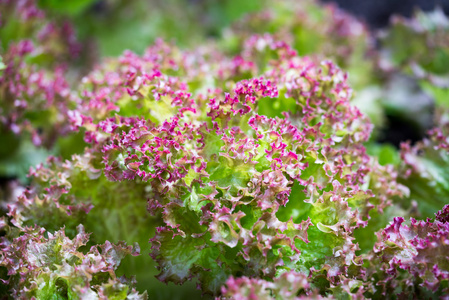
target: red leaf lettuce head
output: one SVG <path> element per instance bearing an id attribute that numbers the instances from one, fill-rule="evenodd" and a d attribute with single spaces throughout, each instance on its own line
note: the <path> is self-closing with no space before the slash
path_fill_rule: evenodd
<path id="1" fill-rule="evenodd" d="M 405 295 L 409 294 L 422 295 L 448 295 L 447 282 L 449 278 L 449 224 L 445 218 L 448 209 L 447 205 L 441 211 L 436 214 L 436 220 L 418 221 L 412 218 L 409 225 L 405 225 L 403 218 L 398 217 L 385 229 L 377 233 L 378 241 L 374 248 L 370 261 L 369 275 L 376 279 L 377 294 L 384 296 L 401 293 Z"/>
<path id="2" fill-rule="evenodd" d="M 124 278 L 117 278 L 115 272 L 121 261 L 127 255 L 138 255 L 141 250 L 137 247 L 128 246 L 124 243 L 112 244 L 108 242 L 98 246 L 94 246 L 88 251 L 82 250 L 88 241 L 89 235 L 84 232 L 83 225 L 78 225 L 78 233 L 74 239 L 69 239 L 62 229 L 52 234 L 37 226 L 33 228 L 29 227 L 23 228 L 16 237 L 8 236 L 2 237 L 0 245 L 1 249 L 0 265 L 8 270 L 7 278 L 0 279 L 9 287 L 10 295 L 18 299 L 44 298 L 57 296 L 61 297 L 90 298 L 102 299 L 114 297 L 140 299 L 146 299 L 146 294 L 139 295 L 133 287 L 133 282 Z"/>

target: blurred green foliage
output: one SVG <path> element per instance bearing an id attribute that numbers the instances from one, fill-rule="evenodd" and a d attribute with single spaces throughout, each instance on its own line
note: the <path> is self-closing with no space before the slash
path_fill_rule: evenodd
<path id="1" fill-rule="evenodd" d="M 53 13 L 58 14 L 72 16 L 80 15 L 82 13 L 96 2 L 96 0 L 69 0 L 65 1 L 57 0 L 38 0 L 39 6 Z"/>
<path id="2" fill-rule="evenodd" d="M 221 30 L 246 13 L 257 11 L 263 8 L 266 1 L 252 0 L 241 1 L 235 0 L 212 1 L 208 0 L 138 0 L 134 1 L 120 0 L 72 0 L 68 1 L 52 0 L 39 0 L 40 6 L 57 17 L 70 17 L 75 25 L 81 40 L 88 40 L 96 42 L 100 56 L 116 56 L 128 49 L 140 54 L 159 37 L 168 40 L 175 40 L 178 45 L 185 46 L 194 46 L 203 41 L 205 37 L 216 37 L 221 34 Z"/>

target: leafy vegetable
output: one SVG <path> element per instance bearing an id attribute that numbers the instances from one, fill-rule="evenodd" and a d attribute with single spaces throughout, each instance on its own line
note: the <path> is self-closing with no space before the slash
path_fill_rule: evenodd
<path id="1" fill-rule="evenodd" d="M 449 143 L 447 107 L 444 98 L 444 44 L 436 43 L 437 37 L 446 37 L 447 19 L 439 12 L 395 21 L 391 29 L 381 37 L 380 49 L 374 49 L 368 27 L 332 6 L 320 6 L 313 1 L 271 1 L 267 11 L 256 11 L 264 5 L 251 1 L 246 3 L 249 13 L 218 35 L 218 29 L 240 16 L 239 3 L 231 0 L 185 10 L 182 18 L 190 19 L 195 11 L 225 11 L 211 30 L 215 38 L 206 41 L 205 32 L 197 31 L 186 44 L 204 41 L 187 50 L 136 29 L 142 20 L 165 24 L 164 18 L 148 21 L 171 4 L 158 4 L 147 15 L 144 2 L 105 1 L 102 5 L 88 0 L 73 1 L 66 5 L 55 1 L 0 1 L 2 12 L 0 78 L 0 135 L 3 143 L 0 152 L 0 231 L 0 296 L 23 299 L 110 299 L 189 298 L 246 299 L 372 298 L 417 297 L 428 298 L 443 297 L 448 293 L 449 179 L 447 175 Z M 432 96 L 436 101 L 436 121 L 425 139 L 415 144 L 404 142 L 400 149 L 376 142 L 387 119 L 385 115 L 400 111 L 403 100 L 414 99 L 406 119 L 422 130 L 429 121 L 428 115 L 415 117 L 431 107 Z M 93 66 L 98 57 L 81 51 L 91 47 L 87 33 L 107 30 L 90 22 L 103 4 L 104 15 L 116 15 L 119 34 L 107 27 L 110 35 L 100 37 L 99 52 L 115 52 L 124 45 L 115 43 L 127 32 L 136 49 L 154 39 L 154 44 L 137 54 L 127 49 L 121 56 L 101 59 Z M 126 28 L 122 22 L 130 16 L 136 16 Z M 428 53 L 423 41 L 436 44 Z M 85 11 L 88 16 L 84 25 L 78 20 Z"/>

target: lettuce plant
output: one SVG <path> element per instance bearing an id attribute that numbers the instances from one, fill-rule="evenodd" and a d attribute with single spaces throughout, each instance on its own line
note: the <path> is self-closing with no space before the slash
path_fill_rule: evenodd
<path id="1" fill-rule="evenodd" d="M 307 58 L 301 58 L 286 44 L 265 35 L 251 37 L 239 57 L 209 63 L 196 53 L 186 53 L 177 60 L 164 57 L 180 52 L 162 43 L 152 48 L 141 58 L 129 53 L 117 61 L 108 63 L 105 70 L 97 70 L 83 81 L 83 94 L 100 102 L 80 102 L 78 114 L 70 122 L 86 129 L 86 140 L 92 144 L 84 154 L 64 163 L 51 160 L 48 168 L 40 167 L 31 173 L 36 178 L 35 189 L 27 192 L 9 207 L 13 223 L 18 227 L 30 221 L 47 226 L 59 226 L 84 222 L 96 235 L 98 243 L 115 237 L 103 233 L 116 227 L 111 223 L 99 226 L 99 219 L 108 220 L 101 213 L 104 203 L 111 212 L 119 211 L 137 221 L 134 228 L 151 230 L 135 218 L 148 198 L 148 212 L 161 222 L 151 241 L 151 257 L 157 262 L 160 281 L 180 283 L 196 278 L 203 292 L 218 295 L 229 276 L 274 277 L 285 272 L 308 274 L 311 285 L 318 293 L 326 293 L 328 287 L 338 285 L 363 273 L 363 259 L 356 252 L 359 248 L 355 240 L 355 232 L 369 224 L 371 210 L 381 214 L 394 195 L 401 196 L 408 189 L 395 183 L 395 173 L 380 165 L 366 154 L 363 144 L 369 137 L 372 126 L 356 108 L 350 105 L 351 90 L 347 84 L 345 73 L 328 60 L 318 64 Z M 191 85 L 204 75 L 191 69 L 195 60 L 206 66 L 220 87 L 203 92 L 204 88 Z M 125 192 L 129 210 L 114 209 L 109 201 L 120 191 Z M 61 216 L 61 224 L 43 224 L 42 211 L 53 211 Z M 124 223 L 122 239 L 140 241 L 146 230 L 133 236 Z M 246 62 L 247 68 L 233 69 L 236 59 Z M 98 189 L 101 181 L 107 189 L 95 196 L 91 192 Z M 265 65 L 249 61 L 258 57 L 265 58 Z M 130 193 L 137 193 L 135 205 L 130 202 Z M 104 119 L 112 112 L 125 115 Z M 241 80 L 241 76 L 251 76 L 253 72 L 261 75 Z M 132 116 L 137 110 L 142 112 L 142 117 Z M 290 108 L 283 112 L 280 107 Z"/>
<path id="2" fill-rule="evenodd" d="M 384 105 L 390 114 L 405 120 L 414 127 L 416 132 L 420 131 L 424 136 L 426 131 L 434 126 L 432 119 L 434 107 L 447 109 L 449 107 L 447 99 L 448 95 L 449 79 L 447 71 L 444 67 L 449 62 L 449 48 L 446 41 L 449 35 L 449 19 L 441 9 L 437 8 L 433 11 L 426 12 L 417 10 L 411 19 L 398 16 L 392 17 L 391 26 L 379 34 L 379 40 L 380 44 L 378 64 L 379 70 L 387 78 L 389 88 L 385 97 Z"/>
<path id="3" fill-rule="evenodd" d="M 449 163 L 449 158 L 448 154 L 449 146 L 449 125 L 447 117 L 447 110 L 440 111 L 436 122 L 438 126 L 430 130 L 427 138 L 413 146 L 406 143 L 402 144 L 401 155 L 402 161 L 400 171 L 401 175 L 400 181 L 404 184 L 410 187 L 410 196 L 403 205 L 405 208 L 415 204 L 417 209 L 413 212 L 414 217 L 427 218 L 432 217 L 442 206 L 446 204 L 449 191 L 449 179 L 446 171 Z"/>
<path id="4" fill-rule="evenodd" d="M 448 34 L 449 26 L 449 21 L 447 17 L 441 9 L 436 9 L 430 12 L 416 11 L 415 15 L 410 19 L 399 17 L 393 18 L 391 27 L 382 35 L 381 40 L 383 44 L 383 48 L 381 52 L 382 65 L 386 68 L 398 68 L 418 78 L 430 81 L 434 87 L 443 87 L 447 86 L 447 70 L 443 67 L 448 61 L 449 57 L 448 46 L 445 40 Z M 407 47 L 403 42 L 408 41 Z"/>
<path id="5" fill-rule="evenodd" d="M 0 73 L 0 136 L 5 145 L 0 152 L 1 169 L 0 176 L 19 177 L 23 181 L 29 166 L 45 160 L 45 156 L 56 148 L 61 148 L 60 141 L 71 132 L 69 124 L 65 122 L 72 107 L 74 99 L 68 77 L 76 77 L 77 71 L 70 69 L 71 76 L 67 75 L 69 68 L 78 59 L 82 47 L 76 38 L 71 22 L 49 19 L 45 12 L 38 7 L 36 1 L 28 0 L 11 1 L 7 0 L 0 2 L 0 9 L 2 13 L 0 33 L 1 47 L 0 55 L 4 65 Z M 67 152 L 72 153 L 77 151 L 70 150 Z"/>
<path id="6" fill-rule="evenodd" d="M 108 242 L 102 245 L 92 247 L 88 252 L 78 249 L 86 245 L 90 234 L 86 234 L 82 225 L 77 226 L 78 234 L 72 239 L 68 238 L 62 229 L 53 233 L 46 234 L 45 229 L 38 227 L 8 228 L 3 218 L 2 223 L 2 229 L 9 231 L 7 237 L 1 237 L 0 247 L 2 251 L 0 266 L 8 268 L 7 279 L 2 279 L 2 283 L 9 286 L 10 295 L 16 299 L 74 299 L 78 298 L 85 299 L 147 299 L 145 294 L 139 295 L 132 286 L 132 281 L 125 278 L 117 278 L 115 271 L 125 255 L 137 255 L 141 249 L 121 243 L 115 245 Z"/>
<path id="7" fill-rule="evenodd" d="M 368 268 L 368 276 L 372 276 L 377 281 L 375 295 L 382 297 L 395 295 L 407 297 L 409 295 L 430 298 L 436 295 L 442 296 L 448 293 L 447 281 L 449 277 L 448 254 L 448 212 L 449 206 L 445 205 L 443 209 L 436 214 L 435 220 L 418 221 L 412 218 L 409 225 L 404 225 L 404 218 L 396 217 L 390 225 L 377 233 L 377 242 L 373 250 L 371 259 L 367 260 L 370 264 Z"/>

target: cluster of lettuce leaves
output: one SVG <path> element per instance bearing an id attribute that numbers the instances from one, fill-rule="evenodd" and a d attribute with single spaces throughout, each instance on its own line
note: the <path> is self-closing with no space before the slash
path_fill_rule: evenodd
<path id="1" fill-rule="evenodd" d="M 186 50 L 158 39 L 140 55 L 126 50 L 120 57 L 103 59 L 93 68 L 85 51 L 93 45 L 77 40 L 74 27 L 56 14 L 59 10 L 76 13 L 91 5 L 90 1 L 75 1 L 70 9 L 51 1 L 8 0 L 0 3 L 2 11 L 0 82 L 0 134 L 2 141 L 0 173 L 5 179 L 1 185 L 0 250 L 0 296 L 15 299 L 124 299 L 214 297 L 224 299 L 411 298 L 438 298 L 449 294 L 449 141 L 449 117 L 445 69 L 440 67 L 449 56 L 448 46 L 439 40 L 449 37 L 449 20 L 439 11 L 418 14 L 413 20 L 397 19 L 381 38 L 381 52 L 375 49 L 366 26 L 332 6 L 321 7 L 314 2 L 272 1 L 271 10 L 250 14 L 223 31 L 222 37 Z M 375 144 L 373 138 L 382 124 L 384 108 L 392 107 L 387 92 L 395 88 L 410 96 L 416 87 L 436 100 L 434 128 L 417 144 L 403 143 L 400 150 Z M 402 77 L 416 86 L 394 84 Z M 412 47 L 399 48 L 406 39 Z M 161 286 L 158 281 L 182 286 Z M 123 9 L 122 1 L 110 2 Z M 23 170 L 32 165 L 26 176 Z"/>

